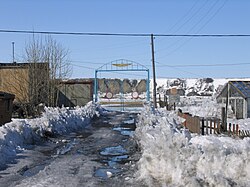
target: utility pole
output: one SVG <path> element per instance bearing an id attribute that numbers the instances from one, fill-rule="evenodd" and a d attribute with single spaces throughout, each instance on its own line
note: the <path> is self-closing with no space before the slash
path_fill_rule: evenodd
<path id="1" fill-rule="evenodd" d="M 155 65 L 154 50 L 154 37 L 152 33 L 151 36 L 151 43 L 152 55 L 152 59 L 153 75 L 153 99 L 154 107 L 157 108 L 156 97 L 156 80 L 155 69 Z"/>

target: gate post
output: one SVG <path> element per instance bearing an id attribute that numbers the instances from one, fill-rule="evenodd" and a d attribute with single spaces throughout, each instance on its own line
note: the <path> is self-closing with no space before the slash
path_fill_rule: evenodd
<path id="1" fill-rule="evenodd" d="M 98 70 L 95 70 L 95 76 L 94 89 L 94 94 L 95 94 L 94 98 L 94 102 L 97 102 L 97 97 L 98 83 L 97 76 Z"/>

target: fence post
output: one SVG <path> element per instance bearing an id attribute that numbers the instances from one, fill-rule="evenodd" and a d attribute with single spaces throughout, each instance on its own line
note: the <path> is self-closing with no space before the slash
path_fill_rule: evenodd
<path id="1" fill-rule="evenodd" d="M 227 127 L 226 118 L 226 111 L 225 107 L 222 107 L 222 117 L 221 115 L 222 119 L 222 131 L 225 132 L 227 131 Z"/>
<path id="2" fill-rule="evenodd" d="M 239 126 L 240 125 L 236 124 L 236 135 L 239 136 Z"/>
<path id="3" fill-rule="evenodd" d="M 221 124 L 220 119 L 216 119 L 218 120 L 218 127 L 217 125 L 218 129 L 218 132 L 220 135 L 221 131 Z"/>
<path id="4" fill-rule="evenodd" d="M 204 122 L 204 118 L 202 118 L 202 130 L 201 134 L 204 135 L 205 135 L 204 132 L 204 125 L 205 127 Z"/>
<path id="5" fill-rule="evenodd" d="M 235 132 L 235 124 L 233 124 L 233 135 L 237 134 Z"/>
<path id="6" fill-rule="evenodd" d="M 208 124 L 209 126 L 208 121 L 208 117 L 206 120 L 206 133 L 208 136 Z"/>
<path id="7" fill-rule="evenodd" d="M 231 123 L 229 123 L 228 135 L 232 134 L 231 133 Z"/>
<path id="8" fill-rule="evenodd" d="M 210 119 L 210 134 L 212 134 L 212 119 Z"/>
<path id="9" fill-rule="evenodd" d="M 200 118 L 197 116 L 194 117 L 195 121 L 195 125 L 199 135 L 201 133 L 200 126 Z"/>
<path id="10" fill-rule="evenodd" d="M 164 93 L 164 103 L 167 111 L 167 97 Z"/>
<path id="11" fill-rule="evenodd" d="M 216 134 L 216 118 L 214 118 L 214 134 Z"/>

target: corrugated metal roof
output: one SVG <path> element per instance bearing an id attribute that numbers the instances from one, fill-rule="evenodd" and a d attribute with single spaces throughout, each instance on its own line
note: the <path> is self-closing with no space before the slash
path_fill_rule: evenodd
<path id="1" fill-rule="evenodd" d="M 233 86 L 246 98 L 250 98 L 250 81 L 230 81 L 229 83 Z"/>

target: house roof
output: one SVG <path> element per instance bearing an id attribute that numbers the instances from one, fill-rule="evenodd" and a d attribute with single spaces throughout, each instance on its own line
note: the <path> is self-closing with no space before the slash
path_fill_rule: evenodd
<path id="1" fill-rule="evenodd" d="M 224 98 L 226 93 L 227 93 L 227 88 L 228 90 L 227 86 L 228 84 L 236 90 L 239 95 L 241 95 L 243 98 L 247 99 L 245 98 L 250 98 L 250 81 L 229 81 L 224 87 L 220 93 L 217 97 L 217 98 L 222 97 L 223 97 L 224 94 Z"/>
<path id="2" fill-rule="evenodd" d="M 44 67 L 48 67 L 49 65 L 49 63 L 38 62 L 36 63 L 18 63 L 14 62 L 16 63 L 0 63 L 0 69 L 4 69 L 9 68 L 7 69 L 12 68 L 28 68 L 30 64 L 31 65 L 36 65 L 39 67 L 37 68 Z"/>
<path id="3" fill-rule="evenodd" d="M 250 98 L 250 81 L 229 81 L 229 84 L 236 88 L 241 95 L 245 98 Z"/>

